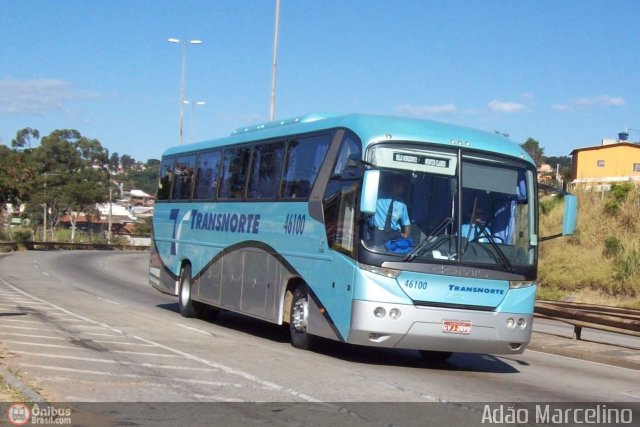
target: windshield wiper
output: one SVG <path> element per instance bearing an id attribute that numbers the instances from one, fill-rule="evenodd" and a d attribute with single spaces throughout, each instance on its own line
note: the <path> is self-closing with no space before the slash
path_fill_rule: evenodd
<path id="1" fill-rule="evenodd" d="M 438 225 L 434 229 L 428 233 L 426 238 L 419 244 L 405 257 L 403 261 L 409 262 L 416 258 L 420 254 L 427 250 L 429 244 L 434 242 L 438 240 L 437 234 L 439 233 L 452 223 L 453 223 L 453 217 L 447 217 Z"/>
<path id="2" fill-rule="evenodd" d="M 493 249 L 494 249 L 498 259 L 503 266 L 508 272 L 514 272 L 513 266 L 500 247 L 496 243 L 485 225 L 481 223 L 477 223 L 477 225 L 480 230 L 480 234 L 484 236 Z"/>

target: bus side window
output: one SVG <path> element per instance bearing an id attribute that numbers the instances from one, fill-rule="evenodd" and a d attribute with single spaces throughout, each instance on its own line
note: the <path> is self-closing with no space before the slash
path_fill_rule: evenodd
<path id="1" fill-rule="evenodd" d="M 157 200 L 169 200 L 171 192 L 171 188 L 173 181 L 173 177 L 174 159 L 164 159 L 161 164 L 160 169 L 160 174 L 158 186 L 157 196 Z"/>
<path id="2" fill-rule="evenodd" d="M 281 197 L 288 199 L 296 199 L 308 197 L 310 190 L 314 183 L 319 171 L 329 146 L 331 138 L 331 134 L 326 134 L 294 139 L 289 141 L 285 166 L 281 189 Z"/>
<path id="3" fill-rule="evenodd" d="M 176 161 L 174 171 L 174 182 L 172 192 L 172 200 L 189 200 L 191 197 L 193 185 L 193 178 L 195 162 L 195 155 L 191 155 L 189 156 L 179 157 Z"/>
<path id="4" fill-rule="evenodd" d="M 284 142 L 270 144 L 256 145 L 253 151 L 253 162 L 249 187 L 248 197 L 251 198 L 263 199 L 276 198 L 284 154 Z"/>
<path id="5" fill-rule="evenodd" d="M 212 199 L 216 197 L 218 181 L 218 178 L 220 174 L 220 163 L 221 155 L 220 151 L 215 151 L 213 152 L 206 152 L 198 155 L 195 179 L 194 199 Z"/>
<path id="6" fill-rule="evenodd" d="M 250 156 L 251 154 L 250 147 L 239 147 L 225 150 L 223 157 L 224 161 L 222 175 L 221 186 L 219 192 L 219 198 L 233 199 L 244 198 L 248 172 L 249 172 Z"/>

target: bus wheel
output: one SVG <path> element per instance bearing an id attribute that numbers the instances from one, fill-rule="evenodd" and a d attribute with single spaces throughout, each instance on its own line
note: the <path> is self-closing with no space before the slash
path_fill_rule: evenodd
<path id="1" fill-rule="evenodd" d="M 425 361 L 435 363 L 443 362 L 450 358 L 453 354 L 453 352 L 438 351 L 434 351 L 420 350 L 422 356 Z"/>
<path id="2" fill-rule="evenodd" d="M 291 305 L 289 326 L 290 330 L 291 342 L 294 347 L 307 350 L 312 348 L 313 344 L 313 336 L 307 333 L 308 319 L 309 319 L 308 298 L 305 287 L 299 286 L 294 292 Z"/>
<path id="3" fill-rule="evenodd" d="M 204 309 L 204 304 L 191 300 L 191 269 L 189 265 L 186 265 L 182 270 L 180 278 L 179 299 L 179 310 L 181 315 L 185 317 L 200 317 Z"/>

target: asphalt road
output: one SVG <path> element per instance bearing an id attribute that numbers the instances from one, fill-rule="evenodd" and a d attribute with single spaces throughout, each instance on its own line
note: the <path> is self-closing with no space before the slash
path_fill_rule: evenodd
<path id="1" fill-rule="evenodd" d="M 0 256 L 0 348 L 7 367 L 49 401 L 70 402 L 458 402 L 640 402 L 640 372 L 528 350 L 524 355 L 505 357 L 482 354 L 455 354 L 446 364 L 430 365 L 424 362 L 417 351 L 361 348 L 325 341 L 319 351 L 301 351 L 290 346 L 287 329 L 231 313 L 223 313 L 214 321 L 182 318 L 177 312 L 177 300 L 153 290 L 147 282 L 148 253 L 82 251 L 48 252 L 29 251 Z M 370 404 L 368 411 L 381 411 L 388 417 L 390 412 Z"/>

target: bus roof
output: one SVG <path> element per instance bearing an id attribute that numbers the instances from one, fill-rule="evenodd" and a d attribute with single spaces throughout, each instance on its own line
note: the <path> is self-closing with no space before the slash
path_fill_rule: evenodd
<path id="1" fill-rule="evenodd" d="M 223 146 L 276 138 L 334 128 L 347 128 L 356 133 L 361 139 L 365 147 L 375 142 L 410 141 L 426 142 L 497 153 L 522 159 L 534 164 L 528 153 L 518 144 L 500 135 L 466 127 L 429 120 L 401 117 L 367 114 L 336 115 L 323 113 L 315 113 L 293 118 L 280 120 L 239 128 L 233 131 L 231 136 L 197 143 L 173 147 L 164 152 L 163 156 L 184 153 Z"/>

